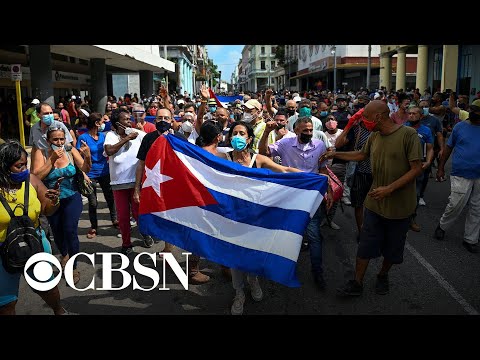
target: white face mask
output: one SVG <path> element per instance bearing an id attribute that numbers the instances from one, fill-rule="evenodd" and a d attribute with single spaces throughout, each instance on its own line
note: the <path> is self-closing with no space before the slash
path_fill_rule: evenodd
<path id="1" fill-rule="evenodd" d="M 253 118 L 252 114 L 248 113 L 244 113 L 242 118 L 242 122 L 243 121 L 247 123 L 251 123 L 253 119 Z"/>
<path id="2" fill-rule="evenodd" d="M 125 133 L 127 136 L 133 132 L 134 132 L 134 129 L 130 127 L 128 127 L 124 129 Z"/>
<path id="3" fill-rule="evenodd" d="M 55 150 L 60 150 L 60 149 L 64 150 L 64 145 L 60 146 L 56 146 L 55 144 L 51 144 L 51 146 L 52 150 L 57 151 Z"/>

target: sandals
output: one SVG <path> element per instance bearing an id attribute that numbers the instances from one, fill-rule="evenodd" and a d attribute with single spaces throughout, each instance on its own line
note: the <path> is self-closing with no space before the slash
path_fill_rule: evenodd
<path id="1" fill-rule="evenodd" d="M 94 229 L 90 229 L 87 235 L 85 236 L 89 239 L 92 239 L 96 237 L 96 230 Z"/>

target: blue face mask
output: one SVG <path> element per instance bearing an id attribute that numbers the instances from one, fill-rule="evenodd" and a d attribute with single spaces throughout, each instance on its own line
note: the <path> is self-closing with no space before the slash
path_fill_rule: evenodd
<path id="1" fill-rule="evenodd" d="M 48 115 L 43 115 L 42 120 L 45 125 L 50 126 L 53 122 L 54 118 L 53 114 L 46 114 Z"/>
<path id="2" fill-rule="evenodd" d="M 196 105 L 197 108 L 200 107 L 201 103 L 199 102 L 197 102 Z"/>
<path id="3" fill-rule="evenodd" d="M 240 136 L 236 135 L 238 136 L 233 137 L 231 141 L 231 144 L 234 149 L 238 151 L 241 151 L 245 149 L 247 145 L 246 139 L 244 137 Z"/>
<path id="4" fill-rule="evenodd" d="M 100 127 L 98 129 L 99 132 L 103 132 L 105 129 L 105 123 L 102 123 Z"/>
<path id="5" fill-rule="evenodd" d="M 324 117 L 328 115 L 328 111 L 321 111 L 320 114 L 321 117 Z"/>
<path id="6" fill-rule="evenodd" d="M 21 183 L 25 181 L 28 178 L 29 174 L 29 169 L 27 169 L 23 171 L 18 173 L 11 172 L 10 174 L 10 178 L 13 183 Z"/>
<path id="7" fill-rule="evenodd" d="M 423 115 L 427 116 L 429 113 L 429 108 L 428 107 L 424 107 L 423 110 Z"/>
<path id="8" fill-rule="evenodd" d="M 56 146 L 55 144 L 51 144 L 51 146 L 52 150 L 57 151 L 55 150 L 64 149 L 64 145 L 60 146 Z"/>
<path id="9" fill-rule="evenodd" d="M 304 107 L 299 110 L 299 117 L 311 117 L 311 109 L 307 107 Z"/>
<path id="10" fill-rule="evenodd" d="M 214 113 L 216 111 L 216 107 L 209 107 L 209 111 L 212 113 Z"/>

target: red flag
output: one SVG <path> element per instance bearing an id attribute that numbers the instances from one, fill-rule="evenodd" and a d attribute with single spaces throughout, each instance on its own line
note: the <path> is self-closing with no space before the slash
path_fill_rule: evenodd
<path id="1" fill-rule="evenodd" d="M 217 107 L 222 107 L 223 109 L 223 105 L 222 104 L 218 99 L 213 91 L 209 88 L 210 98 L 216 99 L 215 100 L 217 104 Z"/>

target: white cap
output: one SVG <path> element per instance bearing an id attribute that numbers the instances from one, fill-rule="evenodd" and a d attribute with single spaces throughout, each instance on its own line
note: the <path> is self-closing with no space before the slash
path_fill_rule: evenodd
<path id="1" fill-rule="evenodd" d="M 41 102 L 37 99 L 33 99 L 31 103 L 31 104 L 35 104 L 36 105 L 40 103 Z"/>
<path id="2" fill-rule="evenodd" d="M 84 109 L 80 109 L 81 112 L 87 117 L 89 117 L 89 113 L 85 110 Z"/>
<path id="3" fill-rule="evenodd" d="M 76 100 L 76 96 L 74 95 L 72 95 L 71 98 L 71 100 Z"/>
<path id="4" fill-rule="evenodd" d="M 299 96 L 295 96 L 293 99 L 293 101 L 298 102 L 302 101 L 301 100 L 301 97 Z"/>

